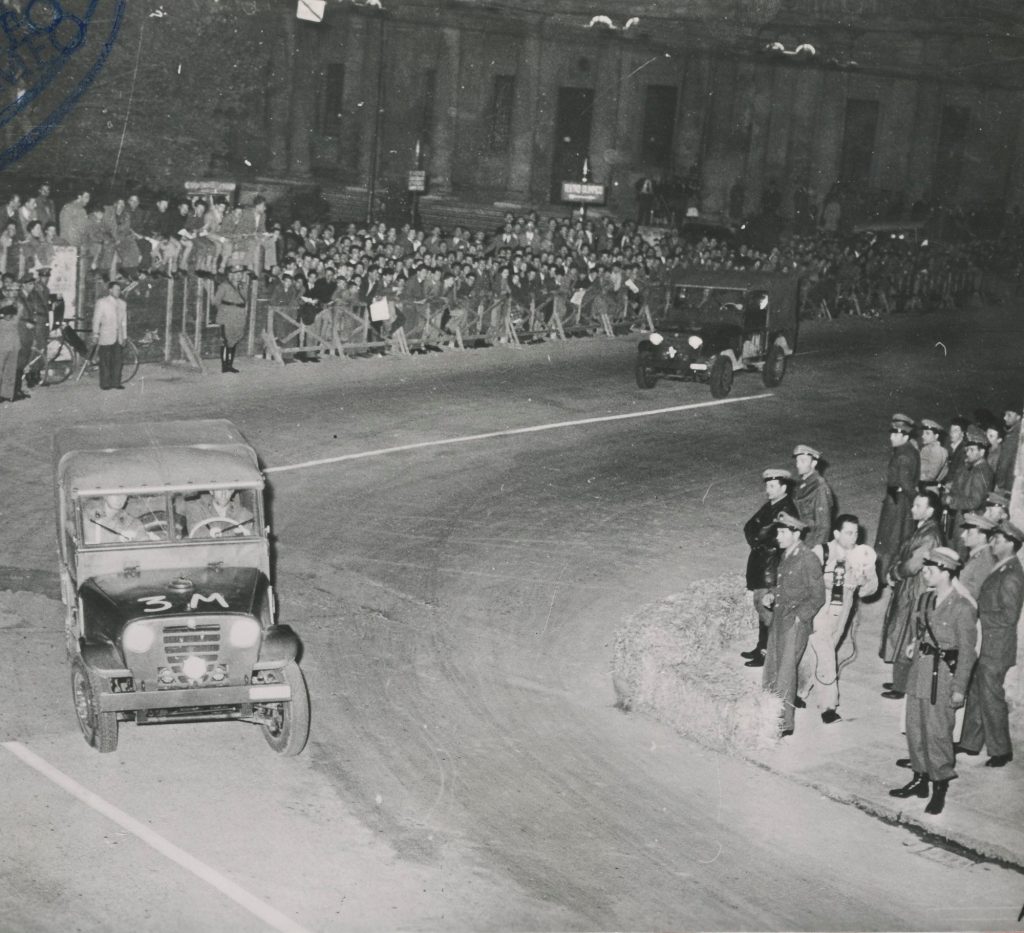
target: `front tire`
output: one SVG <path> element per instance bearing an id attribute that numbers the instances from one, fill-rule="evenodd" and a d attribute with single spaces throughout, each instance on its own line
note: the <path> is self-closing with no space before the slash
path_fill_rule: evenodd
<path id="1" fill-rule="evenodd" d="M 116 713 L 99 711 L 97 679 L 89 673 L 81 659 L 77 658 L 72 662 L 71 680 L 73 700 L 80 728 L 87 743 L 101 753 L 110 753 L 117 749 L 119 726 Z"/>
<path id="2" fill-rule="evenodd" d="M 767 387 L 772 388 L 778 386 L 783 380 L 786 370 L 787 358 L 781 345 L 776 343 L 769 349 L 762 373 L 763 384 Z"/>
<path id="3" fill-rule="evenodd" d="M 299 754 L 306 745 L 310 726 L 310 710 L 308 693 L 302 672 L 297 663 L 292 661 L 283 670 L 284 681 L 291 687 L 291 700 L 271 705 L 271 717 L 262 724 L 263 735 L 269 746 L 276 752 L 285 756 L 294 756 Z"/>
<path id="4" fill-rule="evenodd" d="M 733 372 L 731 360 L 727 356 L 719 355 L 714 359 L 709 375 L 709 382 L 711 393 L 714 398 L 723 398 L 729 395 L 733 381 Z"/>
<path id="5" fill-rule="evenodd" d="M 644 354 L 639 354 L 635 364 L 635 373 L 636 383 L 639 388 L 647 390 L 654 388 L 658 380 L 658 375 Z"/>

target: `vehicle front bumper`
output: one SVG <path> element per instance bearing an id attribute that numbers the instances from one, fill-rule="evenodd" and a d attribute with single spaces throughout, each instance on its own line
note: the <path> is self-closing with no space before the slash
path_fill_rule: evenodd
<path id="1" fill-rule="evenodd" d="M 215 707 L 291 700 L 291 687 L 285 683 L 273 683 L 218 687 L 199 687 L 159 690 L 151 690 L 120 693 L 99 693 L 98 700 L 100 712 L 119 712 L 181 708 Z"/>

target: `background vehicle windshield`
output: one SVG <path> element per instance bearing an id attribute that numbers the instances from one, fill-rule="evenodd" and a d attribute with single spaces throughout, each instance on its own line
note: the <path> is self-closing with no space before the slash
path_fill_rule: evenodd
<path id="1" fill-rule="evenodd" d="M 671 305 L 666 311 L 663 319 L 665 324 L 680 329 L 696 329 L 709 324 L 742 324 L 742 305 L 745 291 L 737 289 L 680 285 L 675 288 Z"/>

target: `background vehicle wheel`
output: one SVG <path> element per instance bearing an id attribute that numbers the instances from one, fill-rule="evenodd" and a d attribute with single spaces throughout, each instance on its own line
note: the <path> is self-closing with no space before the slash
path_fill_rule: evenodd
<path id="1" fill-rule="evenodd" d="M 273 705 L 273 716 L 262 724 L 264 738 L 273 750 L 285 756 L 298 755 L 304 748 L 308 737 L 310 722 L 310 709 L 307 689 L 302 672 L 297 663 L 293 661 L 283 669 L 284 680 L 291 688 L 291 701 Z"/>
<path id="2" fill-rule="evenodd" d="M 41 373 L 41 382 L 46 385 L 55 385 L 60 384 L 67 380 L 71 374 L 74 367 L 74 353 L 63 339 L 50 339 L 47 344 L 45 358 Z"/>
<path id="3" fill-rule="evenodd" d="M 115 751 L 117 747 L 119 726 L 116 713 L 98 711 L 97 685 L 94 679 L 89 673 L 79 657 L 72 662 L 71 680 L 72 692 L 76 715 L 84 737 L 88 744 L 101 753 L 107 753 Z"/>
<path id="4" fill-rule="evenodd" d="M 775 344 L 769 349 L 762 373 L 763 384 L 767 387 L 775 387 L 781 383 L 785 374 L 787 362 L 786 356 L 781 345 Z"/>
<path id="5" fill-rule="evenodd" d="M 638 355 L 635 365 L 635 374 L 637 386 L 642 389 L 653 389 L 658 380 L 658 375 L 647 359 L 644 355 Z"/>
<path id="6" fill-rule="evenodd" d="M 729 395 L 733 381 L 733 372 L 731 360 L 726 356 L 719 355 L 713 362 L 709 375 L 709 382 L 711 393 L 714 398 L 722 398 Z"/>

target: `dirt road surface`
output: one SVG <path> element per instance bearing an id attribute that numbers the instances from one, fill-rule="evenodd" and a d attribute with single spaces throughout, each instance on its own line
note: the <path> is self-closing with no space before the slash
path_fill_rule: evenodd
<path id="1" fill-rule="evenodd" d="M 737 378 L 729 403 L 712 405 L 707 387 L 666 382 L 645 393 L 632 382 L 633 338 L 284 368 L 250 360 L 239 377 L 190 375 L 149 366 L 124 393 L 102 393 L 87 383 L 37 390 L 31 401 L 0 409 L 4 531 L 0 541 L 0 587 L 51 598 L 6 597 L 0 610 L 0 656 L 6 690 L 0 733 L 0 778 L 7 794 L 0 816 L 0 929 L 255 930 L 927 929 L 1013 929 L 1024 880 L 1012 870 L 959 858 L 922 857 L 913 836 L 747 763 L 705 750 L 650 722 L 616 711 L 608 668 L 614 630 L 636 606 L 676 591 L 687 581 L 742 569 L 746 555 L 739 527 L 759 503 L 761 469 L 788 465 L 794 443 L 813 443 L 823 451 L 842 509 L 858 512 L 874 530 L 887 455 L 887 419 L 894 410 L 941 418 L 1020 395 L 1021 325 L 1003 312 L 973 316 L 807 326 L 784 384 L 769 393 L 755 373 Z M 57 592 L 49 455 L 51 433 L 63 422 L 211 417 L 234 419 L 258 449 L 269 472 L 280 616 L 300 632 L 313 710 L 311 743 L 300 759 L 277 759 L 254 728 L 237 723 L 122 728 L 119 751 L 101 757 L 84 744 L 72 714 Z M 141 834 L 109 819 L 104 802 L 145 827 Z M 56 770 L 46 777 L 15 753 L 22 748 Z"/>

